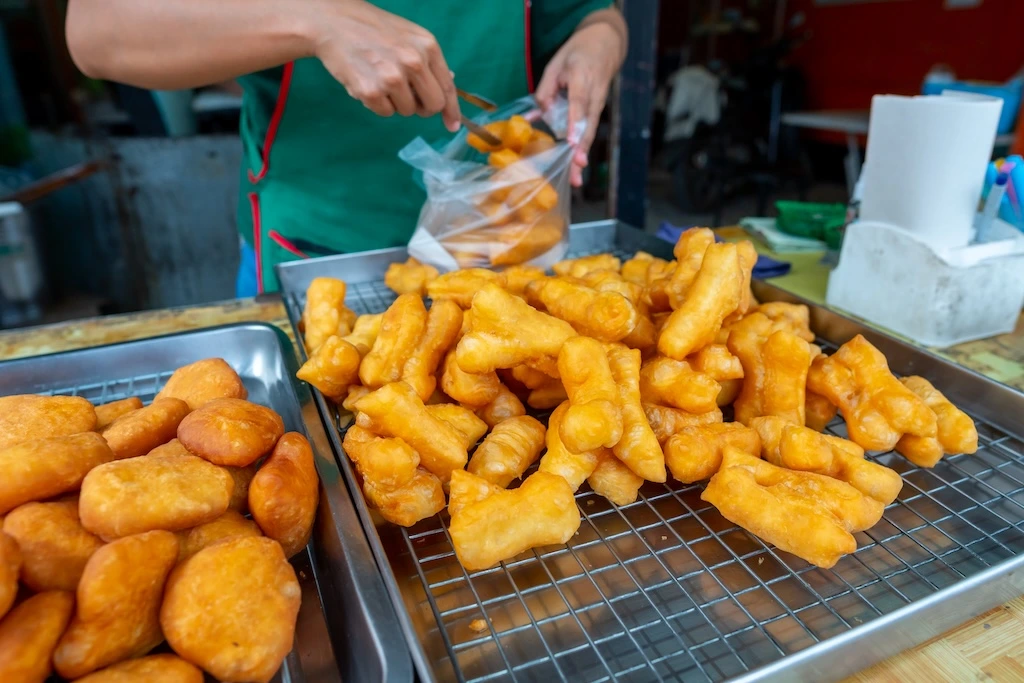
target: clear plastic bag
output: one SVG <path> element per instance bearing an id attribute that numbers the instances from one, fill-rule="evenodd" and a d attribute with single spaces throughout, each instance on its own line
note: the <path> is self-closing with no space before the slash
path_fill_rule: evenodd
<path id="1" fill-rule="evenodd" d="M 427 197 L 408 248 L 411 256 L 442 271 L 476 267 L 502 267 L 527 263 L 545 268 L 562 259 L 567 249 L 570 202 L 568 175 L 573 149 L 565 140 L 567 123 L 567 104 L 563 98 L 542 114 L 532 97 L 527 96 L 475 120 L 503 140 L 503 149 L 493 150 L 463 128 L 450 142 L 434 148 L 419 137 L 401 150 L 398 156 L 420 172 Z M 555 138 L 531 123 L 542 119 Z"/>

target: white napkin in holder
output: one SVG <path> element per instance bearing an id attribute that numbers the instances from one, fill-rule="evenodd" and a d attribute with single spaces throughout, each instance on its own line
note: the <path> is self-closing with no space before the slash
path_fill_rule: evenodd
<path id="1" fill-rule="evenodd" d="M 902 228 L 874 221 L 859 221 L 847 227 L 838 265 L 831 275 L 828 286 L 827 303 L 925 345 L 942 348 L 963 342 L 1010 332 L 1014 329 L 1024 303 L 1024 235 L 1008 224 L 997 221 L 988 242 L 938 250 Z"/>

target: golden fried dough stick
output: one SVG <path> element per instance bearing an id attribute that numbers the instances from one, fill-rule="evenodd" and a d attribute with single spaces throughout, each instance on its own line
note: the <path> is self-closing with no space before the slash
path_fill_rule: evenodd
<path id="1" fill-rule="evenodd" d="M 539 467 L 539 471 L 561 476 L 575 493 L 593 472 L 597 465 L 599 453 L 608 452 L 606 448 L 591 452 L 575 453 L 570 452 L 564 445 L 559 434 L 562 420 L 570 404 L 566 401 L 559 405 L 549 417 L 546 435 L 546 453 L 542 456 Z"/>
<path id="2" fill-rule="evenodd" d="M 866 450 L 879 451 L 891 450 L 903 435 L 908 434 L 923 437 L 934 437 L 937 433 L 937 420 L 935 412 L 916 394 L 898 381 L 890 372 L 884 355 L 858 334 L 845 344 L 833 356 L 815 359 L 808 374 L 807 389 L 823 396 L 841 409 L 848 428 L 850 439 Z"/>
<path id="3" fill-rule="evenodd" d="M 235 483 L 226 471 L 198 457 L 190 455 L 147 456 L 109 462 L 94 468 L 83 480 L 79 503 L 82 527 L 106 540 L 115 539 L 152 530 L 180 530 L 214 520 L 228 509 Z"/>
<path id="4" fill-rule="evenodd" d="M 432 266 L 423 264 L 411 256 L 403 263 L 392 263 L 388 266 L 384 279 L 385 285 L 398 294 L 415 294 L 419 296 L 425 296 L 427 285 L 439 276 L 438 270 Z"/>
<path id="5" fill-rule="evenodd" d="M 722 411 L 718 408 L 703 414 L 692 414 L 679 409 L 643 402 L 643 406 L 645 414 L 651 427 L 662 446 L 673 435 L 688 427 L 718 423 L 723 421 Z"/>
<path id="6" fill-rule="evenodd" d="M 806 426 L 820 432 L 823 431 L 836 415 L 839 409 L 826 398 L 807 389 L 805 400 L 805 416 Z"/>
<path id="7" fill-rule="evenodd" d="M 529 283 L 545 277 L 544 269 L 535 266 L 519 265 L 513 265 L 502 272 L 506 278 L 506 288 L 511 294 L 522 295 Z"/>
<path id="8" fill-rule="evenodd" d="M 623 423 L 619 394 L 613 378 L 607 352 L 602 343 L 587 337 L 575 337 L 565 342 L 558 357 L 558 369 L 571 404 L 562 421 L 560 435 L 563 442 L 570 451 L 577 453 L 592 451 L 598 448 L 615 446 L 622 436 Z"/>
<path id="9" fill-rule="evenodd" d="M 251 483 L 248 496 L 249 506 L 252 516 L 264 534 L 280 543 L 287 557 L 292 557 L 304 549 L 309 541 L 319 501 L 319 482 L 312 450 L 306 438 L 297 432 L 290 432 L 281 437 L 271 454 L 259 469 Z"/>
<path id="10" fill-rule="evenodd" d="M 598 452 L 596 467 L 587 480 L 593 491 L 604 497 L 616 505 L 623 506 L 633 502 L 637 499 L 639 489 L 643 483 L 644 479 L 636 474 L 633 470 L 611 453 L 607 451 Z"/>
<path id="11" fill-rule="evenodd" d="M 362 358 L 358 349 L 350 343 L 337 336 L 331 336 L 315 349 L 296 374 L 298 378 L 309 383 L 330 399 L 336 401 L 346 396 L 351 385 L 359 381 L 359 369 Z"/>
<path id="12" fill-rule="evenodd" d="M 417 345 L 406 362 L 402 371 L 401 379 L 412 387 L 423 401 L 428 400 L 433 393 L 437 383 L 435 374 L 439 363 L 454 343 L 462 328 L 463 312 L 456 303 L 450 300 L 440 300 L 433 303 L 428 313 L 424 332 Z"/>
<path id="13" fill-rule="evenodd" d="M 452 518 L 457 515 L 465 508 L 480 502 L 492 495 L 506 491 L 500 487 L 465 471 L 453 473 L 449 489 L 450 499 L 448 507 L 449 514 Z"/>
<path id="14" fill-rule="evenodd" d="M 371 390 L 361 385 L 354 385 L 350 386 L 346 397 L 342 403 L 342 407 L 346 410 L 353 413 L 355 412 L 355 404 L 364 396 L 371 392 Z"/>
<path id="15" fill-rule="evenodd" d="M 554 208 L 558 200 L 557 192 L 547 183 L 542 183 L 536 191 L 536 195 L 516 211 L 517 219 L 523 222 L 506 227 L 498 233 L 499 240 L 490 244 L 490 265 L 497 267 L 518 265 L 536 258 L 551 250 L 563 237 L 565 225 L 561 216 L 554 212 L 536 214 Z"/>
<path id="16" fill-rule="evenodd" d="M 28 503 L 12 510 L 3 521 L 3 533 L 14 539 L 21 551 L 22 563 L 20 575 L 21 581 L 34 591 L 61 590 L 75 591 L 87 561 L 96 550 L 103 545 L 102 541 L 83 527 L 79 521 L 78 501 L 73 499 L 41 503 Z M 4 610 L 0 601 L 0 613 Z"/>
<path id="17" fill-rule="evenodd" d="M 204 679 L 203 672 L 196 666 L 174 655 L 168 654 L 156 654 L 115 664 L 80 679 L 75 683 L 140 683 L 144 681 L 148 683 L 202 683 Z"/>
<path id="18" fill-rule="evenodd" d="M 465 405 L 478 408 L 487 405 L 496 399 L 501 392 L 502 385 L 495 371 L 479 374 L 467 373 L 460 368 L 456 360 L 456 350 L 452 349 L 446 355 L 443 362 L 443 370 L 440 382 L 442 391 L 453 399 Z"/>
<path id="19" fill-rule="evenodd" d="M 716 402 L 719 407 L 724 407 L 733 404 L 741 391 L 743 384 L 743 380 L 739 379 L 721 380 L 720 384 L 722 388 L 717 397 Z"/>
<path id="20" fill-rule="evenodd" d="M 363 385 L 373 390 L 388 383 L 400 381 L 406 361 L 411 357 L 425 330 L 427 319 L 427 311 L 420 296 L 412 294 L 404 294 L 399 296 L 383 315 L 380 331 L 371 349 L 363 359 L 359 371 L 359 376 Z"/>
<path id="21" fill-rule="evenodd" d="M 167 581 L 164 599 L 159 611 L 159 624 L 173 650 L 184 658 L 202 667 L 219 681 L 267 683 L 278 670 L 294 643 L 295 626 L 301 602 L 301 590 L 294 570 L 275 541 L 260 537 L 240 537 L 217 543 L 198 552 L 178 566 Z"/>
<path id="22" fill-rule="evenodd" d="M 32 596 L 13 609 L 6 618 L 0 621 L 0 680 L 21 683 L 40 683 L 48 679 L 53 670 L 52 663 L 54 650 L 70 619 L 74 606 L 74 596 L 72 592 L 50 591 Z"/>
<path id="23" fill-rule="evenodd" d="M 492 429 L 505 420 L 525 415 L 525 408 L 519 398 L 503 384 L 499 388 L 499 393 L 493 401 L 477 409 L 476 414 Z"/>
<path id="24" fill-rule="evenodd" d="M 450 532 L 454 549 L 461 564 L 469 571 L 486 569 L 536 546 L 566 543 L 580 526 L 580 515 L 570 487 L 562 477 L 537 471 L 526 479 L 518 489 L 493 492 L 481 500 L 463 506 L 454 484 L 452 491 L 452 506 L 457 511 L 451 514 Z M 466 472 L 455 472 L 452 480 L 476 476 Z"/>
<path id="25" fill-rule="evenodd" d="M 377 487 L 390 490 L 403 486 L 412 480 L 421 460 L 419 454 L 401 439 L 380 437 L 358 425 L 352 425 L 346 432 L 343 444 L 345 450 L 364 479 L 372 481 Z"/>
<path id="26" fill-rule="evenodd" d="M 688 357 L 687 361 L 693 370 L 707 375 L 719 382 L 726 380 L 742 379 L 744 375 L 743 367 L 740 359 L 731 352 L 725 344 L 710 344 Z"/>
<path id="27" fill-rule="evenodd" d="M 547 378 L 541 385 L 531 389 L 527 398 L 527 404 L 531 407 L 538 410 L 544 410 L 553 408 L 566 401 L 568 397 L 563 384 L 560 379 Z"/>
<path id="28" fill-rule="evenodd" d="M 548 313 L 569 323 L 581 334 L 592 337 L 600 341 L 612 342 L 621 340 L 632 332 L 639 322 L 640 316 L 633 304 L 621 294 L 614 292 L 600 292 L 589 287 L 557 278 L 550 278 L 543 281 L 543 285 L 536 293 Z"/>
<path id="29" fill-rule="evenodd" d="M 795 470 L 813 472 L 838 479 L 851 485 L 862 493 L 886 505 L 892 503 L 902 488 L 903 481 L 897 472 L 864 458 L 864 450 L 851 441 L 819 433 L 810 428 L 793 425 L 778 417 L 762 417 L 751 420 L 751 427 L 761 435 L 763 458 L 773 464 Z"/>
<path id="30" fill-rule="evenodd" d="M 521 477 L 528 467 L 537 460 L 545 444 L 545 426 L 532 417 L 523 415 L 505 420 L 498 424 L 478 447 L 469 462 L 467 471 L 502 488 L 507 488 L 512 481 Z"/>
<path id="31" fill-rule="evenodd" d="M 129 413 L 142 408 L 144 403 L 137 397 L 131 397 L 96 406 L 95 409 L 97 419 L 95 427 L 96 431 L 102 431 L 117 419 Z"/>
<path id="32" fill-rule="evenodd" d="M 568 323 L 538 311 L 525 302 L 495 285 L 487 285 L 477 293 L 469 313 L 469 330 L 459 342 L 456 351 L 456 360 L 462 370 L 476 374 L 486 374 L 500 368 L 511 368 L 529 361 L 543 361 L 557 358 L 563 344 L 576 333 Z"/>
<path id="33" fill-rule="evenodd" d="M 76 490 L 91 469 L 114 459 L 114 455 L 103 437 L 95 433 L 88 432 L 80 434 L 31 441 L 0 450 L 0 516 L 22 504 L 45 499 Z"/>
<path id="34" fill-rule="evenodd" d="M 978 446 L 978 434 L 974 422 L 969 416 L 954 405 L 925 378 L 917 376 L 901 377 L 902 384 L 922 399 L 935 414 L 937 419 L 937 437 L 923 437 L 910 434 L 904 435 L 896 445 L 896 450 L 909 460 L 920 467 L 933 467 L 945 454 L 976 453 Z"/>
<path id="35" fill-rule="evenodd" d="M 738 423 L 730 423 L 715 423 L 684 428 L 668 439 L 665 445 L 665 461 L 674 478 L 684 484 L 689 484 L 707 479 L 715 474 L 721 468 L 723 453 L 728 446 L 753 455 L 760 455 L 761 440 L 755 430 Z"/>
<path id="36" fill-rule="evenodd" d="M 239 513 L 230 509 L 214 520 L 177 533 L 179 541 L 179 563 L 198 552 L 204 548 L 229 538 L 263 536 L 260 528 L 255 522 L 244 517 Z"/>
<path id="37" fill-rule="evenodd" d="M 478 136 L 472 133 L 469 133 L 466 140 L 467 144 L 479 151 L 485 153 L 496 151 L 503 148 L 502 146 L 492 146 L 485 142 Z M 498 139 L 502 141 L 507 124 L 507 121 L 495 121 L 487 124 L 483 127 Z"/>
<path id="38" fill-rule="evenodd" d="M 372 347 L 380 331 L 382 325 L 384 314 L 369 314 L 358 316 L 353 324 L 351 333 L 347 335 L 342 336 L 342 339 L 353 345 L 359 352 L 361 357 L 365 356 Z"/>
<path id="39" fill-rule="evenodd" d="M 57 672 L 65 678 L 74 679 L 127 658 L 143 656 L 163 640 L 159 620 L 159 614 L 165 580 L 178 559 L 178 540 L 172 532 L 158 530 L 119 539 L 100 548 L 90 557 L 78 586 L 75 612 L 54 653 L 53 660 Z"/>
<path id="40" fill-rule="evenodd" d="M 619 259 L 611 254 L 603 253 L 574 259 L 564 260 L 554 264 L 553 269 L 557 275 L 570 275 L 574 277 L 582 277 L 592 270 L 608 269 L 619 270 L 621 263 Z"/>
<path id="41" fill-rule="evenodd" d="M 345 336 L 351 331 L 348 315 L 343 313 L 347 288 L 346 283 L 336 278 L 319 277 L 312 280 L 306 292 L 306 301 L 302 317 L 306 350 L 312 351 L 329 338 L 336 335 Z"/>
<path id="42" fill-rule="evenodd" d="M 862 494 L 852 486 L 830 477 L 808 472 L 797 472 L 778 467 L 733 448 L 727 448 L 719 471 L 714 475 L 700 497 L 715 506 L 724 517 L 762 539 L 819 567 L 832 568 L 841 556 L 856 551 L 856 542 L 851 533 L 869 528 L 880 519 L 884 508 L 883 504 Z"/>
<path id="43" fill-rule="evenodd" d="M 487 423 L 475 414 L 471 409 L 464 406 L 455 404 L 442 403 L 426 406 L 427 411 L 452 426 L 462 437 L 467 449 L 471 449 L 487 432 L 489 427 Z"/>
<path id="44" fill-rule="evenodd" d="M 705 413 L 716 408 L 716 399 L 721 389 L 720 384 L 709 376 L 700 372 L 695 372 L 686 361 L 678 361 L 661 355 L 645 362 L 640 372 L 640 392 L 645 402 L 666 405 L 697 414 Z"/>
<path id="45" fill-rule="evenodd" d="M 810 329 L 810 313 L 809 306 L 778 301 L 764 303 L 757 307 L 756 311 L 765 315 L 772 321 L 775 329 L 786 328 L 807 342 L 815 341 L 815 335 Z"/>
<path id="46" fill-rule="evenodd" d="M 177 438 L 189 452 L 217 465 L 239 467 L 249 466 L 270 452 L 285 430 L 282 418 L 270 408 L 239 399 L 215 399 L 189 415 L 179 424 Z"/>
<path id="47" fill-rule="evenodd" d="M 103 435 L 116 459 L 132 458 L 147 454 L 155 448 L 173 439 L 179 426 L 190 413 L 190 408 L 185 401 L 175 398 L 156 398 L 150 405 L 127 414 L 116 420 L 104 430 Z M 237 399 L 217 399 L 221 400 L 239 400 Z"/>
<path id="48" fill-rule="evenodd" d="M 622 416 L 623 428 L 621 438 L 612 448 L 614 455 L 638 476 L 651 481 L 662 482 L 666 481 L 665 459 L 659 442 L 647 419 L 641 401 L 641 355 L 638 350 L 628 349 L 620 344 L 613 344 L 606 347 L 613 379 L 618 391 L 618 404 Z"/>
<path id="49" fill-rule="evenodd" d="M 795 424 L 803 425 L 805 421 L 805 396 L 808 370 L 810 363 L 810 347 L 806 342 L 787 330 L 771 332 L 772 322 L 760 312 L 745 317 L 733 326 L 729 336 L 728 349 L 740 359 L 744 372 L 744 384 L 734 404 L 736 421 L 746 424 L 753 418 L 768 415 L 781 416 Z"/>
<path id="50" fill-rule="evenodd" d="M 89 401 L 80 397 L 66 396 L 11 395 L 0 398 L 0 450 L 28 441 L 72 435 L 95 430 L 97 420 L 95 409 Z"/>
<path id="51" fill-rule="evenodd" d="M 740 303 L 742 276 L 737 247 L 731 244 L 713 244 L 707 248 L 701 267 L 681 304 L 671 315 L 665 324 L 658 342 L 658 350 L 663 355 L 680 360 L 713 342 L 725 319 L 736 310 Z"/>
<path id="52" fill-rule="evenodd" d="M 424 467 L 445 482 L 449 480 L 453 470 L 462 469 L 468 460 L 468 454 L 461 434 L 446 422 L 432 415 L 409 385 L 402 382 L 397 382 L 386 385 L 359 400 L 356 405 L 358 411 L 380 426 L 384 433 L 379 435 L 401 438 L 419 454 Z"/>
<path id="53" fill-rule="evenodd" d="M 417 468 L 411 480 L 403 486 L 393 489 L 387 489 L 375 486 L 372 482 L 364 481 L 363 491 L 371 505 L 378 510 L 384 519 L 400 526 L 410 527 L 422 520 L 433 516 L 445 508 L 445 497 L 441 482 L 436 476 L 422 468 Z"/>
<path id="54" fill-rule="evenodd" d="M 665 295 L 672 310 L 679 308 L 682 304 L 699 271 L 708 247 L 715 243 L 714 232 L 708 228 L 691 228 L 681 234 L 673 250 L 676 261 L 676 266 L 670 277 L 666 278 L 660 283 L 664 288 Z M 656 300 L 660 298 L 660 294 L 655 294 L 652 298 Z"/>
<path id="55" fill-rule="evenodd" d="M 356 425 L 349 428 L 345 435 L 344 448 L 363 478 L 363 492 L 370 504 L 377 509 L 386 520 L 399 525 L 409 527 L 424 519 L 432 516 L 444 508 L 445 500 L 441 482 L 437 477 L 418 466 L 420 459 L 419 454 L 401 439 L 379 437 Z"/>
<path id="56" fill-rule="evenodd" d="M 221 398 L 229 398 L 246 399 L 248 394 L 241 379 L 235 370 L 221 358 L 207 358 L 179 368 L 173 373 L 155 399 L 175 398 L 185 401 L 191 410 L 197 409 L 209 401 Z"/>
<path id="57" fill-rule="evenodd" d="M 627 281 L 642 286 L 647 284 L 648 280 L 648 273 L 652 267 L 658 268 L 666 266 L 668 262 L 643 251 L 638 251 L 633 258 L 628 260 L 623 263 L 620 271 L 621 276 Z"/>
<path id="58" fill-rule="evenodd" d="M 429 297 L 434 300 L 447 298 L 452 300 L 464 309 L 469 309 L 476 294 L 488 285 L 494 285 L 500 288 L 506 287 L 506 279 L 504 274 L 481 268 L 470 268 L 443 274 L 435 280 L 428 284 L 427 291 Z"/>
<path id="59" fill-rule="evenodd" d="M 23 563 L 23 557 L 18 543 L 13 537 L 4 532 L 0 531 L 0 620 L 10 610 L 17 596 L 19 578 Z"/>
<path id="60" fill-rule="evenodd" d="M 751 242 L 746 240 L 736 243 L 741 272 L 740 295 L 740 300 L 736 311 L 728 317 L 727 321 L 735 321 L 744 316 L 749 310 L 754 301 L 751 286 L 752 272 L 758 258 L 756 250 Z"/>

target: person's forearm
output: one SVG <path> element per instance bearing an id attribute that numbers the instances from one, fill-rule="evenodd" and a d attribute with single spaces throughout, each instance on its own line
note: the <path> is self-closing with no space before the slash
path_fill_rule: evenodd
<path id="1" fill-rule="evenodd" d="M 618 63 L 621 64 L 625 57 L 628 47 L 628 29 L 624 19 L 620 11 L 617 8 L 612 7 L 595 11 L 585 17 L 576 28 L 576 32 L 595 24 L 602 23 L 612 28 L 619 37 L 619 50 Z"/>
<path id="2" fill-rule="evenodd" d="M 76 64 L 86 75 L 152 89 L 181 89 L 203 86 L 274 66 L 312 54 L 315 18 L 320 0 L 71 0 L 68 7 L 66 32 L 69 49 Z"/>

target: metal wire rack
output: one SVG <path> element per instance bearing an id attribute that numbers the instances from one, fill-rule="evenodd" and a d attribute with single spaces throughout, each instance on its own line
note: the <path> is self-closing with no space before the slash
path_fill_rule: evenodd
<path id="1" fill-rule="evenodd" d="M 409 611 L 429 626 L 417 634 L 434 671 L 452 671 L 458 681 L 578 681 L 721 680 L 740 676 L 898 610 L 1024 552 L 1024 442 L 976 418 L 981 442 L 977 454 L 947 457 L 931 469 L 919 468 L 892 451 L 868 456 L 903 475 L 904 489 L 876 526 L 856 535 L 859 549 L 826 571 L 766 544 L 725 519 L 700 497 L 703 485 L 645 483 L 636 502 L 618 508 L 584 486 L 576 497 L 583 521 L 577 534 L 564 546 L 537 548 L 489 570 L 469 573 L 455 559 L 446 511 L 409 529 L 377 528 Z M 359 314 L 384 311 L 396 296 L 379 281 L 350 284 L 348 304 Z M 839 417 L 826 428 L 829 433 L 846 438 L 846 426 Z M 302 297 L 292 294 L 288 305 L 301 312 Z"/>

